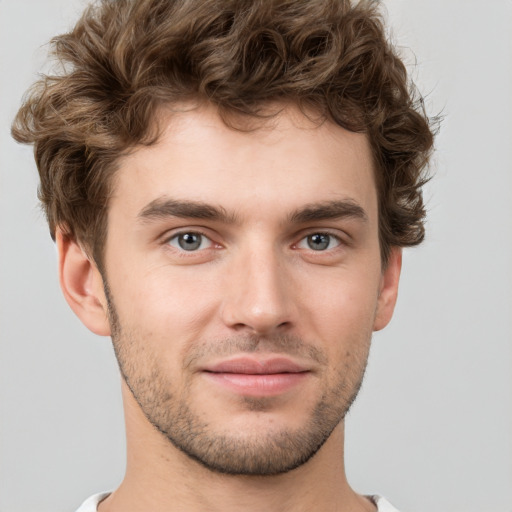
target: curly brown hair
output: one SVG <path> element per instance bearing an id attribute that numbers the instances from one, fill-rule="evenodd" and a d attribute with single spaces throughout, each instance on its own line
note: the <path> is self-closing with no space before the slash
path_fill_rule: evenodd
<path id="1" fill-rule="evenodd" d="M 119 157 L 139 144 L 153 144 L 158 138 L 155 116 L 160 106 L 191 99 L 206 100 L 216 105 L 225 121 L 246 116 L 261 117 L 267 104 L 282 100 L 293 101 L 305 111 L 314 111 L 319 119 L 330 120 L 351 131 L 367 133 L 374 155 L 379 202 L 379 231 L 382 260 L 386 262 L 391 246 L 413 246 L 423 241 L 425 211 L 421 191 L 433 143 L 433 125 L 425 114 L 422 100 L 409 81 L 404 65 L 386 38 L 383 22 L 374 2 L 364 1 L 354 4 L 348 0 L 102 0 L 87 9 L 72 31 L 52 39 L 52 51 L 62 65 L 62 72 L 44 77 L 32 87 L 14 122 L 12 132 L 17 142 L 32 143 L 41 181 L 39 193 L 54 238 L 57 225 L 86 248 L 100 267 L 107 228 L 106 218 L 113 177 Z"/>

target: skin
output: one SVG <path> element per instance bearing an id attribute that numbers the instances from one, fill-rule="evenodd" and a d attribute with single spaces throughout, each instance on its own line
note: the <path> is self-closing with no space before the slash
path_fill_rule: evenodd
<path id="1" fill-rule="evenodd" d="M 382 265 L 379 252 L 377 195 L 370 148 L 366 135 L 351 133 L 329 122 L 316 126 L 292 105 L 286 105 L 278 117 L 255 131 L 241 132 L 226 127 L 212 105 L 174 112 L 162 111 L 159 120 L 166 129 L 156 145 L 138 148 L 121 159 L 109 208 L 104 277 L 77 243 L 57 232 L 61 284 L 67 300 L 86 326 L 99 335 L 112 335 L 122 374 L 127 436 L 127 474 L 119 489 L 100 505 L 99 511 L 293 511 L 375 511 L 374 505 L 348 487 L 343 464 L 344 416 L 358 389 L 364 373 L 372 332 L 383 328 L 391 318 L 396 299 L 401 262 L 400 249 L 393 249 L 387 266 Z M 225 384 L 226 372 L 212 373 L 214 365 L 241 357 L 260 363 L 280 357 L 300 367 L 301 375 L 291 383 L 277 388 L 268 374 L 233 386 Z M 201 242 L 195 250 L 183 250 L 184 234 Z M 272 441 L 276 439 L 285 444 L 281 452 Z"/>

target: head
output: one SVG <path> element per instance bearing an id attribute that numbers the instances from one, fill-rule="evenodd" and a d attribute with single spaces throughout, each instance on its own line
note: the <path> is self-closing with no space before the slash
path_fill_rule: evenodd
<path id="1" fill-rule="evenodd" d="M 420 102 L 415 99 L 402 62 L 387 41 L 375 3 L 339 1 L 104 1 L 88 9 L 72 31 L 54 39 L 52 45 L 64 72 L 36 83 L 12 126 L 16 140 L 33 144 L 41 179 L 40 194 L 53 236 L 59 233 L 62 260 L 71 261 L 70 246 L 84 251 L 91 266 L 80 274 L 99 304 L 93 315 L 78 313 L 87 325 L 100 334 L 111 334 L 125 383 L 146 418 L 178 448 L 210 468 L 231 473 L 269 474 L 287 471 L 311 459 L 343 419 L 362 381 L 372 331 L 383 327 L 392 315 L 400 267 L 399 248 L 419 244 L 424 236 L 421 188 L 433 138 Z M 255 365 L 279 379 L 278 384 L 256 378 L 252 385 L 229 376 Z M 130 244 L 130 225 L 140 227 Z"/>
<path id="2" fill-rule="evenodd" d="M 308 111 L 319 124 L 327 119 L 353 132 L 365 133 L 370 141 L 379 196 L 379 235 L 384 263 L 392 246 L 404 247 L 419 244 L 424 236 L 421 186 L 433 139 L 420 99 L 416 98 L 402 62 L 388 42 L 374 1 L 355 4 L 346 0 L 312 1 L 161 1 L 105 0 L 88 9 L 72 31 L 52 39 L 53 53 L 63 68 L 62 74 L 47 76 L 35 84 L 13 124 L 13 136 L 19 141 L 33 144 L 41 181 L 39 192 L 53 238 L 58 225 L 85 247 L 100 266 L 106 237 L 108 204 L 119 158 L 137 146 L 154 144 L 160 135 L 156 115 L 159 107 L 187 101 L 208 101 L 217 107 L 224 120 L 240 129 L 254 129 L 254 121 L 267 119 L 280 109 L 268 110 L 270 104 L 284 100 Z"/>

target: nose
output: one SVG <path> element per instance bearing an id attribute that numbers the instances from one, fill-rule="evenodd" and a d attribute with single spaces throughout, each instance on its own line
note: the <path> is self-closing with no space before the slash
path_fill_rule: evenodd
<path id="1" fill-rule="evenodd" d="M 229 268 L 229 275 L 227 276 L 221 315 L 225 325 L 236 331 L 262 335 L 289 330 L 295 322 L 294 300 L 291 280 L 284 261 L 273 249 L 261 250 L 261 245 L 239 255 Z"/>

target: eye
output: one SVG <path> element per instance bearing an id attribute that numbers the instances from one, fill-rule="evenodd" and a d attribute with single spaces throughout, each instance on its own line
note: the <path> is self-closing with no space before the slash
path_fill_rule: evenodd
<path id="1" fill-rule="evenodd" d="M 170 238 L 168 242 L 171 246 L 181 250 L 188 251 L 196 251 L 206 249 L 211 247 L 213 243 L 209 238 L 204 235 L 200 233 L 194 232 L 185 232 L 177 234 L 171 238 Z"/>
<path id="2" fill-rule="evenodd" d="M 315 251 L 324 251 L 329 249 L 333 249 L 339 246 L 340 242 L 339 238 L 333 235 L 326 233 L 314 233 L 307 236 L 300 241 L 297 245 L 298 248 L 309 249 Z"/>

